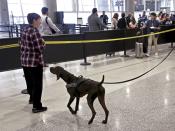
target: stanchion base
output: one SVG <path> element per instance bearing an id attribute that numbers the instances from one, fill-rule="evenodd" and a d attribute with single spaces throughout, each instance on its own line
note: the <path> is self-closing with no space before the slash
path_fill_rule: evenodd
<path id="1" fill-rule="evenodd" d="M 28 93 L 27 89 L 25 89 L 20 92 L 23 94 L 28 94 Z"/>
<path id="2" fill-rule="evenodd" d="M 91 65 L 91 63 L 85 62 L 80 64 L 80 65 L 84 66 Z"/>

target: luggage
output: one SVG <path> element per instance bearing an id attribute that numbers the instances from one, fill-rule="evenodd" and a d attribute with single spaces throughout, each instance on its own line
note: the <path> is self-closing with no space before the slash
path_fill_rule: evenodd
<path id="1" fill-rule="evenodd" d="M 143 50 L 143 43 L 136 42 L 135 48 L 135 52 L 136 58 L 143 58 L 144 55 Z"/>

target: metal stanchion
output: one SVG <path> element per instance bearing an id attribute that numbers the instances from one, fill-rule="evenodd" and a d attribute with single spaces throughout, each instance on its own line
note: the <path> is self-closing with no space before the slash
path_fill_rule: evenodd
<path id="1" fill-rule="evenodd" d="M 127 52 L 126 47 L 126 40 L 124 40 L 123 43 L 123 47 L 124 55 L 120 56 L 123 57 L 129 57 L 129 55 L 127 55 L 126 50 Z M 126 37 L 126 28 L 124 31 L 124 37 Z"/>
<path id="2" fill-rule="evenodd" d="M 79 65 L 85 66 L 90 65 L 92 64 L 87 62 L 86 49 L 86 44 L 85 43 L 81 44 L 83 45 L 83 52 L 84 62 Z"/>

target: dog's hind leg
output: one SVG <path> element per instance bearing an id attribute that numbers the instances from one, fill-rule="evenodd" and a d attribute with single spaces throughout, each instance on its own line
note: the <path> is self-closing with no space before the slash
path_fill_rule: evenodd
<path id="1" fill-rule="evenodd" d="M 109 112 L 106 106 L 105 101 L 105 93 L 103 93 L 99 95 L 98 98 L 99 101 L 101 105 L 105 112 L 106 117 L 104 118 L 106 119 L 101 122 L 104 124 L 106 124 L 108 119 Z"/>
<path id="2" fill-rule="evenodd" d="M 88 95 L 87 97 L 87 101 L 90 108 L 92 112 L 92 116 L 88 123 L 89 124 L 91 124 L 92 123 L 94 119 L 96 114 L 95 110 L 93 106 L 94 101 L 97 96 L 96 94 L 94 95 Z"/>
<path id="3" fill-rule="evenodd" d="M 78 97 L 76 97 L 76 103 L 75 110 L 76 114 L 79 109 L 79 104 L 80 98 Z"/>
<path id="4" fill-rule="evenodd" d="M 72 109 L 71 105 L 75 98 L 75 97 L 70 96 L 69 102 L 68 102 L 67 106 L 72 114 L 76 114 L 76 112 Z"/>

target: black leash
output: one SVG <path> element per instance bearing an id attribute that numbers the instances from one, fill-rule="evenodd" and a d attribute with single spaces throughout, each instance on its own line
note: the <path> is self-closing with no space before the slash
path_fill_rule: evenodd
<path id="1" fill-rule="evenodd" d="M 147 74 L 156 68 L 166 60 L 171 54 L 175 48 L 174 46 L 173 48 L 162 61 L 155 66 L 151 69 L 144 73 L 134 78 L 129 79 L 124 81 L 116 82 L 104 82 L 104 84 L 120 84 L 125 83 L 138 79 Z"/>

